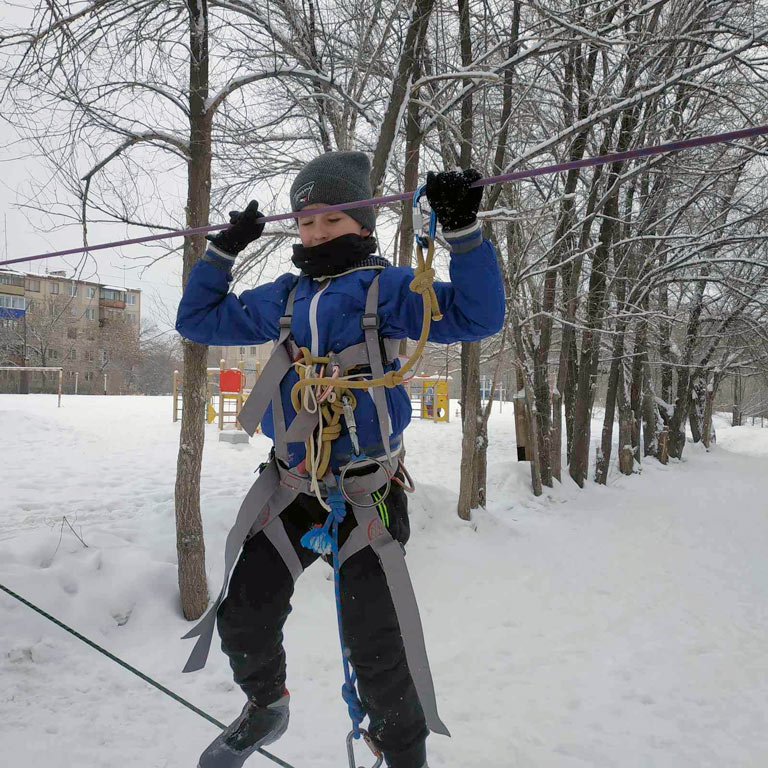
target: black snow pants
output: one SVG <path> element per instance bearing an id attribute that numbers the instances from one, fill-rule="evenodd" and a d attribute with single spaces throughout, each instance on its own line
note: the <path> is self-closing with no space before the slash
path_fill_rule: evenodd
<path id="1" fill-rule="evenodd" d="M 421 768 L 426 761 L 425 742 L 428 732 L 425 720 L 406 661 L 400 630 L 383 570 L 374 551 L 367 547 L 348 559 L 341 568 L 340 585 L 344 640 L 358 679 L 359 694 L 370 720 L 369 733 L 383 752 L 390 768 Z M 218 630 L 236 682 L 258 705 L 265 706 L 281 696 L 285 688 L 286 668 L 282 629 L 289 614 L 294 584 L 289 570 L 264 533 L 260 532 L 247 540 L 232 575 L 227 596 L 218 610 Z M 324 524 L 327 514 L 314 497 L 301 494 L 281 515 L 287 534 L 304 568 L 312 564 L 319 556 L 301 545 L 300 538 L 313 524 Z M 405 491 L 394 483 L 385 503 L 384 521 L 393 537 L 404 546 L 410 534 Z M 339 540 L 342 545 L 355 525 L 354 516 L 347 505 L 347 516 L 339 528 Z"/>

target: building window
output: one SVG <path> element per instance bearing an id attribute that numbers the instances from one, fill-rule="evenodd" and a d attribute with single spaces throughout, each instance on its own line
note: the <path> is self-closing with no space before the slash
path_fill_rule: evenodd
<path id="1" fill-rule="evenodd" d="M 100 349 L 100 359 L 102 364 L 106 364 L 108 361 L 108 355 L 107 351 L 102 349 L 101 351 Z"/>
<path id="2" fill-rule="evenodd" d="M 241 346 L 240 348 L 239 346 L 239 354 L 240 356 L 244 356 L 246 353 L 246 348 Z"/>
<path id="3" fill-rule="evenodd" d="M 96 310 L 92 308 L 93 309 L 86 309 L 85 314 L 85 318 L 88 320 L 95 320 L 96 318 Z"/>
<path id="4" fill-rule="evenodd" d="M 60 353 L 58 349 L 57 349 L 52 348 L 48 350 L 48 356 L 49 360 L 60 360 Z"/>
<path id="5" fill-rule="evenodd" d="M 251 346 L 250 351 L 250 355 L 252 356 L 256 356 L 257 354 L 258 347 L 254 346 Z"/>
<path id="6" fill-rule="evenodd" d="M 26 300 L 22 297 L 0 294 L 0 308 L 9 309 L 22 310 L 26 309 Z"/>
<path id="7" fill-rule="evenodd" d="M 132 313 L 127 313 L 127 317 L 129 324 L 136 324 L 136 315 Z"/>
<path id="8" fill-rule="evenodd" d="M 0 272 L 0 284 L 12 285 L 19 287 L 23 287 L 25 283 L 24 277 L 22 275 L 14 274 L 7 272 Z"/>
<path id="9" fill-rule="evenodd" d="M 87 382 L 91 382 L 93 379 L 93 372 L 91 371 L 87 371 L 84 376 L 84 380 Z"/>
<path id="10" fill-rule="evenodd" d="M 75 283 L 69 285 L 69 295 L 72 297 L 76 297 L 78 294 L 78 287 Z"/>
<path id="11" fill-rule="evenodd" d="M 86 361 L 90 362 L 94 362 L 95 358 L 94 352 L 91 350 L 87 350 L 85 353 L 85 357 Z"/>
<path id="12" fill-rule="evenodd" d="M 70 339 L 75 339 L 76 341 L 78 333 L 76 328 L 71 327 L 67 329 L 67 338 Z"/>
<path id="13" fill-rule="evenodd" d="M 50 285 L 50 293 L 53 294 L 59 294 L 59 286 L 58 282 L 52 282 Z"/>
<path id="14" fill-rule="evenodd" d="M 72 307 L 71 309 L 71 313 L 72 317 L 77 317 L 78 315 L 78 308 L 76 307 Z"/>
<path id="15" fill-rule="evenodd" d="M 27 279 L 26 284 L 26 290 L 33 292 L 40 292 L 40 280 L 36 279 Z"/>
<path id="16" fill-rule="evenodd" d="M 77 359 L 76 350 L 75 348 L 71 348 L 69 351 L 69 359 L 73 361 Z"/>
<path id="17" fill-rule="evenodd" d="M 88 288 L 87 286 L 87 297 L 90 298 L 94 298 L 96 294 L 96 291 L 94 287 L 89 286 Z"/>
<path id="18" fill-rule="evenodd" d="M 118 301 L 125 302 L 125 293 L 119 290 L 102 288 L 100 295 L 102 299 L 107 300 L 114 301 Z"/>
<path id="19" fill-rule="evenodd" d="M 130 305 L 134 305 L 138 302 L 136 301 L 137 297 L 135 294 L 128 294 L 126 298 L 126 303 Z"/>

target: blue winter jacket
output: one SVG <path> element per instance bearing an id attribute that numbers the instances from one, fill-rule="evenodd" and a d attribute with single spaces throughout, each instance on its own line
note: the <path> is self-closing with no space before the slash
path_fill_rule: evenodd
<path id="1" fill-rule="evenodd" d="M 375 275 L 380 271 L 378 312 L 382 337 L 419 339 L 422 326 L 423 310 L 422 297 L 409 289 L 415 271 L 406 267 L 364 268 L 320 282 L 305 275 L 283 274 L 273 282 L 243 292 L 238 296 L 228 290 L 231 277 L 227 269 L 215 265 L 220 261 L 210 251 L 192 269 L 178 309 L 176 328 L 183 337 L 201 343 L 226 346 L 262 344 L 279 337 L 278 321 L 284 312 L 289 292 L 297 283 L 291 332 L 297 345 L 309 347 L 314 355 L 324 356 L 365 340 L 361 325 L 367 291 Z M 505 307 L 502 279 L 493 245 L 480 237 L 469 251 L 451 254 L 450 281 L 433 284 L 444 319 L 432 324 L 428 341 L 442 343 L 478 340 L 499 332 L 503 324 Z M 355 412 L 360 446 L 367 455 L 383 455 L 377 415 L 370 393 L 355 389 L 357 404 Z M 393 450 L 400 444 L 400 437 L 410 421 L 412 408 L 404 386 L 385 390 L 392 429 L 390 439 Z M 348 462 L 353 448 L 346 428 L 332 446 L 331 469 Z M 292 369 L 282 380 L 281 393 L 287 427 L 296 415 L 289 393 L 299 377 Z M 297 466 L 305 456 L 304 443 L 289 443 L 290 466 Z M 271 405 L 262 421 L 262 432 L 274 439 Z M 400 368 L 397 359 L 385 369 Z"/>

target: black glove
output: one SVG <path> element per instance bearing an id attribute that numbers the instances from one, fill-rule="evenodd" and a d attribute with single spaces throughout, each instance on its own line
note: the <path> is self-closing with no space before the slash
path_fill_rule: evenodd
<path id="1" fill-rule="evenodd" d="M 231 255 L 235 255 L 242 251 L 246 246 L 260 237 L 264 229 L 264 223 L 256 220 L 265 216 L 259 210 L 259 203 L 252 199 L 244 211 L 229 211 L 230 227 L 213 235 L 207 235 L 206 239 L 223 252 Z"/>
<path id="2" fill-rule="evenodd" d="M 482 187 L 470 188 L 470 184 L 480 179 L 482 175 L 473 168 L 462 171 L 445 171 L 438 173 L 428 172 L 426 182 L 426 196 L 441 225 L 445 231 L 454 231 L 463 229 L 475 223 L 483 192 Z"/>

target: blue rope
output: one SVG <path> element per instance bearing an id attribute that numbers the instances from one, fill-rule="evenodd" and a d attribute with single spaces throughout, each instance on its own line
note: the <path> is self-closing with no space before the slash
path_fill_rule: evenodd
<path id="1" fill-rule="evenodd" d="M 334 574 L 335 597 L 339 635 L 341 646 L 345 681 L 342 687 L 342 697 L 346 704 L 353 727 L 354 739 L 360 739 L 360 727 L 366 714 L 356 688 L 356 675 L 351 668 L 344 643 L 341 608 L 339 551 L 338 546 L 338 526 L 344 520 L 346 513 L 346 505 L 340 491 L 337 477 L 337 484 L 329 494 L 327 501 L 331 508 L 324 525 L 316 527 L 305 533 L 301 540 L 303 546 L 322 555 L 332 554 Z"/>

